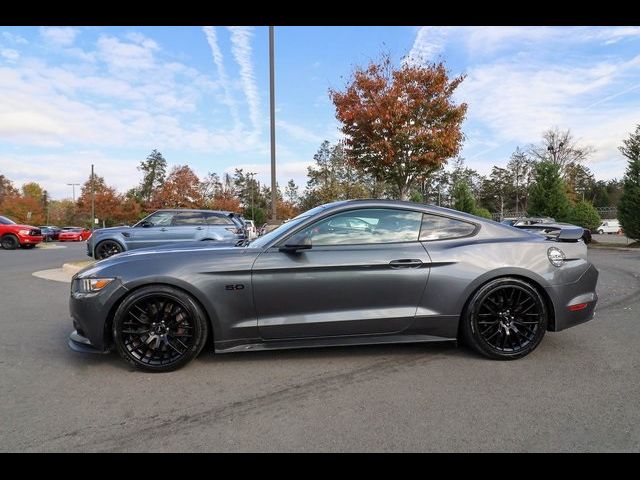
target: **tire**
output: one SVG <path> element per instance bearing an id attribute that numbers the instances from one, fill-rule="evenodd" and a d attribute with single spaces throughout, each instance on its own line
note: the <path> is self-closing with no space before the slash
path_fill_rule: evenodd
<path id="1" fill-rule="evenodd" d="M 599 231 L 598 229 L 598 234 L 602 235 L 603 233 L 604 235 L 604 230 L 600 229 Z"/>
<path id="2" fill-rule="evenodd" d="M 117 242 L 113 240 L 104 240 L 96 245 L 94 252 L 94 259 L 99 260 L 104 259 L 123 251 L 123 247 Z"/>
<path id="3" fill-rule="evenodd" d="M 122 358 L 137 369 L 156 372 L 164 372 L 178 369 L 193 360 L 201 351 L 207 340 L 209 327 L 207 318 L 201 307 L 190 295 L 173 287 L 161 285 L 152 285 L 133 291 L 120 305 L 115 313 L 112 329 L 114 343 L 118 352 Z"/>
<path id="4" fill-rule="evenodd" d="M 19 244 L 18 238 L 15 235 L 11 234 L 5 234 L 0 241 L 1 247 L 7 250 L 14 250 L 18 248 Z"/>
<path id="5" fill-rule="evenodd" d="M 461 317 L 461 326 L 462 340 L 477 352 L 486 357 L 498 360 L 512 360 L 524 357 L 533 351 L 540 343 L 546 331 L 548 322 L 548 311 L 544 298 L 531 284 L 517 278 L 505 277 L 493 280 L 479 288 L 470 298 Z"/>

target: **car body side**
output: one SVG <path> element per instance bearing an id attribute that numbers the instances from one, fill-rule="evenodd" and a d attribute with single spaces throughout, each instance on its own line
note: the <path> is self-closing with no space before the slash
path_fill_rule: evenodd
<path id="1" fill-rule="evenodd" d="M 475 224 L 477 228 L 471 237 L 418 242 L 428 259 L 424 266 L 427 270 L 421 296 L 411 320 L 402 330 L 391 333 L 408 337 L 420 335 L 435 340 L 453 340 L 457 338 L 460 317 L 471 294 L 492 279 L 508 276 L 525 279 L 537 288 L 547 301 L 551 314 L 548 330 L 559 331 L 592 318 L 597 298 L 595 291 L 598 272 L 587 260 L 586 247 L 582 242 L 555 242 L 525 231 L 443 208 L 399 202 L 362 201 L 357 208 L 398 208 L 445 216 Z M 118 278 L 97 295 L 72 293 L 70 307 L 75 326 L 91 343 L 92 349 L 107 350 L 110 346 L 110 324 L 117 306 L 129 292 L 152 283 L 174 286 L 192 295 L 202 306 L 212 326 L 215 351 L 232 351 L 245 345 L 268 342 L 261 330 L 256 302 L 265 279 L 275 281 L 269 271 L 257 268 L 260 258 L 279 253 L 300 259 L 302 269 L 296 270 L 304 274 L 304 252 L 292 253 L 278 252 L 282 242 L 310 224 L 328 216 L 354 208 L 353 203 L 339 204 L 326 208 L 322 215 L 309 218 L 262 248 L 200 245 L 172 245 L 162 248 L 131 251 L 102 261 L 76 274 L 86 278 L 97 276 Z M 331 255 L 331 264 L 323 268 L 349 270 L 355 275 L 378 269 L 381 275 L 389 275 L 387 265 L 361 265 L 350 248 L 335 248 Z M 286 305 L 292 293 L 288 288 L 272 289 L 268 307 Z M 565 265 L 556 268 L 548 261 L 547 250 L 555 246 L 562 248 L 566 256 Z M 296 291 L 295 295 L 308 295 L 308 301 L 317 302 L 323 291 Z M 585 302 L 589 307 L 579 311 L 568 311 L 567 306 Z M 393 289 L 398 287 L 389 276 L 389 295 L 394 296 Z M 295 262 L 286 274 L 296 274 Z M 333 299 L 325 297 L 324 302 L 330 304 Z M 307 344 L 313 344 L 313 338 L 306 338 Z M 379 298 L 370 297 L 372 301 L 380 302 Z"/>
<path id="2" fill-rule="evenodd" d="M 212 241 L 233 243 L 238 240 L 245 238 L 244 232 L 240 234 L 230 232 L 225 228 L 233 226 L 239 230 L 244 229 L 244 225 L 236 218 L 230 217 L 233 225 L 199 225 L 187 235 L 176 232 L 176 228 L 184 228 L 171 225 L 165 226 L 155 226 L 147 229 L 141 225 L 146 219 L 159 212 L 170 212 L 176 214 L 186 212 L 204 212 L 209 214 L 213 213 L 226 216 L 235 215 L 231 212 L 203 210 L 181 209 L 162 209 L 154 212 L 141 220 L 133 226 L 109 227 L 96 230 L 87 243 L 87 255 L 93 258 L 97 245 L 101 242 L 109 240 L 114 241 L 120 246 L 121 250 L 125 251 L 176 242 L 186 242 L 194 240 L 212 240 Z M 144 240 L 138 238 L 142 232 L 150 238 Z"/>

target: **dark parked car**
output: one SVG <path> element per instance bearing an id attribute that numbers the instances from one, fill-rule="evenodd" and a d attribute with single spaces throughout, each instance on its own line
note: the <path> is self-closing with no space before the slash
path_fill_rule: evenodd
<path id="1" fill-rule="evenodd" d="M 212 242 L 195 242 L 126 252 L 83 269 L 72 278 L 70 310 L 75 330 L 68 341 L 72 349 L 88 352 L 105 352 L 114 347 L 126 361 L 139 368 L 158 371 L 174 369 L 195 358 L 210 337 L 215 352 L 241 352 L 272 349 L 344 345 L 463 340 L 481 354 L 494 359 L 516 359 L 529 354 L 540 342 L 547 331 L 560 331 L 592 318 L 597 300 L 596 287 L 598 273 L 588 258 L 580 227 L 563 227 L 557 236 L 549 238 L 454 210 L 407 202 L 375 200 L 360 200 L 330 203 L 304 213 L 257 239 L 234 246 L 217 246 Z"/>
<path id="2" fill-rule="evenodd" d="M 233 212 L 204 210 L 182 209 L 165 209 L 156 211 L 131 227 L 113 227 L 96 230 L 87 243 L 87 255 L 99 259 L 104 259 L 118 253 L 128 250 L 156 246 L 171 243 L 182 243 L 194 241 L 214 241 L 219 243 L 234 244 L 246 238 L 244 224 L 239 216 Z"/>
<path id="3" fill-rule="evenodd" d="M 44 238 L 45 236 L 45 241 L 55 241 L 59 239 L 59 235 L 62 230 L 61 228 L 55 226 L 49 225 L 47 226 L 43 226 L 39 227 L 43 233 Z"/>

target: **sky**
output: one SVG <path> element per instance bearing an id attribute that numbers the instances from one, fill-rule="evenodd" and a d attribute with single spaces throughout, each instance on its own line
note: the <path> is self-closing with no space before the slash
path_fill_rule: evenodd
<path id="1" fill-rule="evenodd" d="M 233 172 L 234 167 L 257 173 L 258 181 L 270 183 L 268 27 L 204 27 L 0 27 L 0 171 L 17 185 L 36 180 L 56 199 L 72 197 L 70 183 L 83 183 L 89 176 L 91 163 L 106 182 L 123 192 L 139 183 L 141 175 L 136 167 L 154 148 L 162 152 L 170 166 L 188 164 L 199 174 Z M 275 27 L 277 181 L 283 187 L 290 178 L 304 188 L 307 169 L 322 140 L 340 140 L 339 126 L 327 90 L 343 88 L 354 67 L 379 58 L 381 51 L 390 53 L 398 65 L 403 61 L 444 61 L 452 75 L 466 75 L 454 98 L 469 105 L 463 128 L 466 138 L 461 153 L 467 165 L 486 175 L 494 165 L 504 166 L 516 147 L 539 142 L 543 131 L 552 127 L 569 128 L 580 143 L 596 148 L 587 165 L 599 179 L 620 178 L 627 164 L 617 148 L 640 122 L 640 27 Z"/>

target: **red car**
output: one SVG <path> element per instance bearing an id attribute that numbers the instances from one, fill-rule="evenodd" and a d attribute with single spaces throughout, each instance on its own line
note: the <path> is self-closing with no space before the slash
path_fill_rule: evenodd
<path id="1" fill-rule="evenodd" d="M 86 240 L 90 237 L 92 232 L 88 229 L 80 227 L 64 227 L 62 231 L 59 234 L 58 241 L 82 241 Z"/>
<path id="2" fill-rule="evenodd" d="M 43 241 L 41 230 L 33 226 L 16 224 L 15 222 L 6 217 L 0 216 L 0 244 L 4 249 L 11 250 L 15 249 L 19 246 L 26 248 L 32 248 L 37 244 Z"/>

